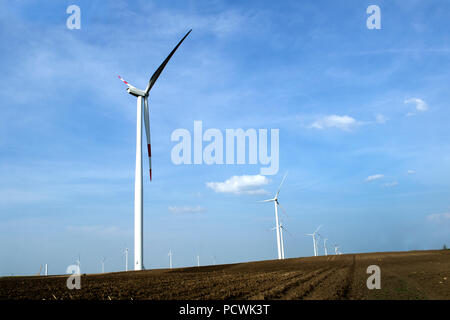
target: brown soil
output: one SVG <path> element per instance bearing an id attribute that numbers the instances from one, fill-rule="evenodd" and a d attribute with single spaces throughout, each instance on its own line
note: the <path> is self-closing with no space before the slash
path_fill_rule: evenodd
<path id="1" fill-rule="evenodd" d="M 285 300 L 300 299 L 450 299 L 450 250 L 424 251 L 354 254 L 336 256 L 287 259 L 283 261 L 274 260 L 235 264 L 174 269 L 168 269 L 81 275 L 81 290 L 69 290 L 66 286 L 67 275 L 56 276 L 0 277 L 0 299 L 22 299 L 51 300 L 92 299 L 106 300 L 125 299 L 233 299 L 237 300 L 266 299 L 281 299 Z M 366 271 L 369 265 L 378 265 L 381 269 L 381 290 L 369 290 L 365 284 L 369 275 Z"/>

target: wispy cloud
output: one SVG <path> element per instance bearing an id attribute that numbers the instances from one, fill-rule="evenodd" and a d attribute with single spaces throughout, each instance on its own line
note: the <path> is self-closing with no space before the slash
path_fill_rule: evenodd
<path id="1" fill-rule="evenodd" d="M 349 131 L 353 128 L 361 124 L 352 117 L 346 115 L 342 116 L 336 115 L 329 115 L 321 118 L 313 122 L 310 126 L 310 128 L 318 129 L 320 130 L 328 128 L 335 128 L 346 131 Z"/>
<path id="2" fill-rule="evenodd" d="M 82 226 L 67 226 L 65 230 L 78 233 L 86 233 L 105 234 L 115 234 L 120 232 L 120 230 L 118 227 L 114 226 L 91 225 L 90 225 L 86 225 Z"/>
<path id="3" fill-rule="evenodd" d="M 169 212 L 176 214 L 190 214 L 206 212 L 206 208 L 199 206 L 192 207 L 190 206 L 169 206 L 168 208 Z"/>
<path id="4" fill-rule="evenodd" d="M 389 119 L 383 115 L 381 114 L 377 114 L 376 117 L 376 123 L 382 124 L 386 123 Z"/>
<path id="5" fill-rule="evenodd" d="M 369 176 L 364 180 L 368 182 L 380 179 L 384 177 L 384 175 L 382 174 L 377 174 Z"/>
<path id="6" fill-rule="evenodd" d="M 428 106 L 426 102 L 424 100 L 417 98 L 412 98 L 405 100 L 404 104 L 415 104 L 415 111 L 414 111 L 407 113 L 407 116 L 413 116 L 419 112 L 424 112 L 428 110 Z"/>
<path id="7" fill-rule="evenodd" d="M 392 181 L 394 182 L 389 182 L 384 185 L 387 187 L 393 187 L 398 185 L 398 182 L 396 181 Z"/>
<path id="8" fill-rule="evenodd" d="M 450 211 L 449 213 L 445 213 L 433 214 L 428 215 L 427 218 L 429 221 L 438 222 L 450 221 Z"/>
<path id="9" fill-rule="evenodd" d="M 407 172 L 409 175 L 414 174 L 417 172 L 414 170 L 408 170 Z"/>
<path id="10" fill-rule="evenodd" d="M 218 193 L 248 194 L 267 194 L 268 192 L 261 187 L 269 183 L 269 179 L 262 175 L 245 175 L 241 176 L 233 176 L 225 181 L 223 182 L 206 182 L 207 187 L 213 190 Z"/>

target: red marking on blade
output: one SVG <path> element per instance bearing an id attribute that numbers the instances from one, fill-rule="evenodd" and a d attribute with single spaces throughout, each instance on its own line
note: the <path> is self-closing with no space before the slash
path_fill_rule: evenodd
<path id="1" fill-rule="evenodd" d="M 151 157 L 151 146 L 152 145 L 148 144 L 148 156 Z"/>
<path id="2" fill-rule="evenodd" d="M 152 170 L 151 169 L 149 170 L 150 174 L 150 181 L 152 181 Z"/>

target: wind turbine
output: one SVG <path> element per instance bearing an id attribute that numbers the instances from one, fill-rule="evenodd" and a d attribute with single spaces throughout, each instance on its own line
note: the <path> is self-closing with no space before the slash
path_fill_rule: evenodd
<path id="1" fill-rule="evenodd" d="M 149 93 L 168 62 L 177 49 L 192 30 L 190 30 L 180 41 L 154 73 L 151 77 L 145 90 L 141 90 L 135 87 L 123 79 L 119 75 L 119 79 L 125 83 L 128 87 L 127 92 L 137 98 L 137 121 L 136 156 L 135 181 L 135 199 L 134 203 L 135 219 L 134 267 L 135 270 L 141 270 L 144 268 L 143 263 L 143 205 L 142 162 L 142 108 L 144 103 L 144 118 L 147 143 L 147 148 L 149 160 L 149 172 L 150 182 L 152 179 L 151 156 L 150 127 L 148 101 Z"/>
<path id="2" fill-rule="evenodd" d="M 281 220 L 280 223 L 280 233 L 281 243 L 282 255 L 282 259 L 286 258 L 285 257 L 284 250 L 284 245 L 283 230 L 287 232 L 288 234 L 292 236 L 283 224 Z"/>
<path id="3" fill-rule="evenodd" d="M 307 236 L 312 236 L 313 242 L 314 252 L 314 256 L 317 256 L 318 252 L 317 254 L 317 250 L 316 235 L 318 231 L 321 227 L 321 224 L 316 230 L 314 233 L 310 234 L 304 234 Z"/>
<path id="4" fill-rule="evenodd" d="M 76 262 L 78 266 L 79 270 L 80 273 L 81 271 L 81 265 L 80 254 L 79 254 L 77 259 Z"/>
<path id="5" fill-rule="evenodd" d="M 278 213 L 278 205 L 284 212 L 284 208 L 281 205 L 278 200 L 278 197 L 281 187 L 283 184 L 287 175 L 287 173 L 286 173 L 282 181 L 274 198 L 261 201 L 262 202 L 274 202 L 275 210 L 276 229 L 277 245 L 278 255 L 278 259 L 283 259 L 283 257 L 280 240 L 280 227 Z"/>
<path id="6" fill-rule="evenodd" d="M 125 248 L 124 252 L 123 252 L 125 255 L 126 264 L 126 268 L 125 271 L 128 271 L 128 248 Z"/>
<path id="7" fill-rule="evenodd" d="M 325 238 L 323 239 L 324 241 L 324 246 L 325 256 L 327 256 L 327 252 L 326 241 L 329 239 Z"/>
<path id="8" fill-rule="evenodd" d="M 199 255 L 197 255 L 197 265 L 199 268 L 200 264 Z"/>
<path id="9" fill-rule="evenodd" d="M 169 260 L 169 264 L 171 270 L 172 268 L 172 252 L 170 248 L 169 250 L 169 254 L 168 252 Z"/>
<path id="10" fill-rule="evenodd" d="M 335 250 L 335 255 L 338 255 L 339 254 L 338 250 L 339 246 L 335 244 L 334 246 Z"/>
<path id="11" fill-rule="evenodd" d="M 283 230 L 290 234 L 284 226 L 283 225 L 281 220 L 280 223 L 279 227 L 280 231 L 280 235 L 281 251 L 281 256 L 283 260 L 285 258 L 284 251 L 284 245 Z M 277 229 L 275 227 L 271 229 L 272 231 Z"/>

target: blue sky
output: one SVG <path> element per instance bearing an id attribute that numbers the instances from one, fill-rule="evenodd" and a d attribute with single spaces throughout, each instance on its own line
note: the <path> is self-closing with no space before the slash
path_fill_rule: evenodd
<path id="1" fill-rule="evenodd" d="M 0 91 L 0 275 L 37 273 L 41 264 L 49 263 L 49 273 L 62 274 L 80 253 L 83 272 L 99 272 L 101 257 L 106 257 L 106 271 L 124 270 L 123 248 L 129 247 L 132 262 L 136 99 L 127 94 L 118 74 L 138 87 L 144 87 L 151 75 L 181 37 L 192 27 L 192 33 L 178 50 L 151 91 L 150 101 L 153 181 L 144 176 L 144 263 L 147 268 L 168 267 L 168 248 L 172 248 L 174 266 L 194 266 L 197 253 L 202 264 L 228 263 L 276 258 L 273 206 L 256 202 L 274 194 L 285 172 L 290 172 L 279 197 L 289 216 L 282 219 L 291 236 L 285 236 L 286 257 L 312 256 L 311 239 L 304 236 L 322 223 L 324 235 L 341 246 L 343 253 L 438 248 L 450 243 L 450 196 L 449 89 L 450 45 L 448 16 L 450 5 L 447 1 L 282 1 L 94 1 L 11 1 L 0 4 L 0 64 L 3 82 Z M 267 176 L 257 188 L 268 194 L 233 188 L 220 192 L 207 186 L 208 182 L 224 183 L 233 176 L 258 175 L 261 165 L 173 165 L 170 155 L 175 143 L 170 140 L 171 133 L 180 127 L 192 131 L 194 120 L 201 120 L 205 129 L 280 129 L 280 169 L 277 175 Z M 73 3 L 81 7 L 81 30 L 66 29 L 67 7 Z M 381 7 L 381 30 L 368 30 L 366 8 L 373 3 Z"/>

